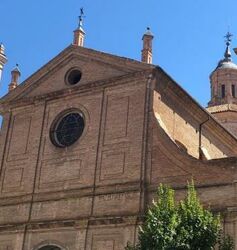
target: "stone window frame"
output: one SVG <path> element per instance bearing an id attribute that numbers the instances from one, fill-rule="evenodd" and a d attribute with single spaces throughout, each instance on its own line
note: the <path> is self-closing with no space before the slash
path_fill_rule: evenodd
<path id="1" fill-rule="evenodd" d="M 68 250 L 70 249 L 59 242 L 57 241 L 47 241 L 49 240 L 45 241 L 42 242 L 32 249 L 33 250 L 39 250 L 44 247 L 49 246 L 54 246 L 60 248 L 60 250 Z"/>
<path id="2" fill-rule="evenodd" d="M 81 68 L 80 68 L 76 66 L 74 66 L 67 70 L 66 75 L 65 73 L 64 81 L 66 85 L 71 87 L 74 86 L 78 85 L 81 81 L 83 75 L 82 72 Z M 70 83 L 70 79 L 69 81 L 70 75 L 75 71 L 81 72 L 80 73 L 80 79 L 75 83 Z"/>
<path id="3" fill-rule="evenodd" d="M 62 118 L 71 113 L 76 113 L 80 114 L 83 119 L 84 123 L 84 128 L 82 133 L 78 139 L 78 140 L 75 141 L 75 143 L 83 138 L 85 133 L 86 133 L 87 129 L 87 125 L 86 116 L 84 112 L 80 109 L 76 108 L 70 108 L 62 111 L 58 114 L 56 116 L 50 126 L 49 133 L 50 140 L 52 144 L 56 147 L 61 148 L 67 148 L 70 146 L 65 147 L 61 147 L 56 144 L 56 141 L 54 144 L 55 139 L 53 134 L 52 132 L 57 125 L 60 121 Z M 74 144 L 73 142 L 72 146 Z"/>

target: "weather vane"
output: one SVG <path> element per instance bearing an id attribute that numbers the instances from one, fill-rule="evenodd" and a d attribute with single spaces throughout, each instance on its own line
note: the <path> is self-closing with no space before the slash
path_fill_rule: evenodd
<path id="1" fill-rule="evenodd" d="M 79 22 L 79 27 L 82 27 L 83 19 L 85 17 L 84 12 L 83 6 L 81 9 L 80 7 L 80 11 Z"/>
<path id="2" fill-rule="evenodd" d="M 233 35 L 228 31 L 226 35 L 224 37 L 226 38 L 226 42 L 229 43 L 233 40 L 232 39 Z"/>

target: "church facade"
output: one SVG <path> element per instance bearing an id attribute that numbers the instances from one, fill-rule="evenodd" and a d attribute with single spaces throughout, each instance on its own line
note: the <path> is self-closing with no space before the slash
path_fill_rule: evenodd
<path id="1" fill-rule="evenodd" d="M 134 244 L 147 207 L 153 198 L 159 183 L 166 183 L 175 188 L 178 198 L 184 197 L 187 181 L 193 178 L 203 204 L 222 214 L 224 232 L 237 239 L 237 146 L 234 112 L 229 108 L 236 105 L 233 86 L 237 72 L 229 54 L 229 44 L 223 61 L 212 74 L 213 95 L 207 111 L 203 108 L 164 71 L 158 66 L 152 65 L 152 33 L 148 29 L 143 38 L 142 62 L 100 52 L 83 47 L 85 33 L 80 19 L 80 25 L 74 32 L 74 40 L 72 44 L 21 84 L 18 84 L 20 72 L 17 66 L 12 72 L 12 80 L 9 86 L 9 93 L 0 100 L 0 111 L 3 117 L 3 122 L 0 139 L 0 250 L 123 250 L 128 241 Z M 1 45 L 0 62 L 2 67 L 7 60 Z M 219 82 L 219 75 L 228 74 L 228 81 L 222 78 Z M 224 111 L 223 105 L 229 109 Z M 223 83 L 227 84 L 224 90 Z"/>

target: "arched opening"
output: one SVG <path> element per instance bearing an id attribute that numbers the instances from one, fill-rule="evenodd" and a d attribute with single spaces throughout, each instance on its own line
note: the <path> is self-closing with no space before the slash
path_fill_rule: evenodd
<path id="1" fill-rule="evenodd" d="M 232 93 L 232 97 L 235 98 L 236 96 L 235 85 L 233 83 L 231 86 Z"/>
<path id="2" fill-rule="evenodd" d="M 49 240 L 45 240 L 47 241 L 44 241 L 39 244 L 32 249 L 37 250 L 68 250 L 68 248 L 60 243 L 60 242 Z"/>
<path id="3" fill-rule="evenodd" d="M 221 86 L 221 97 L 224 98 L 225 96 L 225 85 L 223 83 Z"/>
<path id="4" fill-rule="evenodd" d="M 63 250 L 59 247 L 54 245 L 47 245 L 49 246 L 44 246 L 38 249 L 41 250 Z"/>

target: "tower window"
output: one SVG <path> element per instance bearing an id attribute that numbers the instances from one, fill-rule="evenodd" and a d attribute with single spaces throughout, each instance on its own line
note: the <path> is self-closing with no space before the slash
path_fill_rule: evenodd
<path id="1" fill-rule="evenodd" d="M 232 84 L 231 86 L 232 92 L 232 97 L 236 98 L 234 97 L 236 97 L 235 90 L 235 85 Z"/>
<path id="2" fill-rule="evenodd" d="M 215 93 L 214 92 L 214 86 L 212 84 L 211 89 L 211 97 L 213 98 Z"/>
<path id="3" fill-rule="evenodd" d="M 225 85 L 223 85 L 225 84 L 221 85 L 221 97 L 224 98 L 225 96 Z"/>

